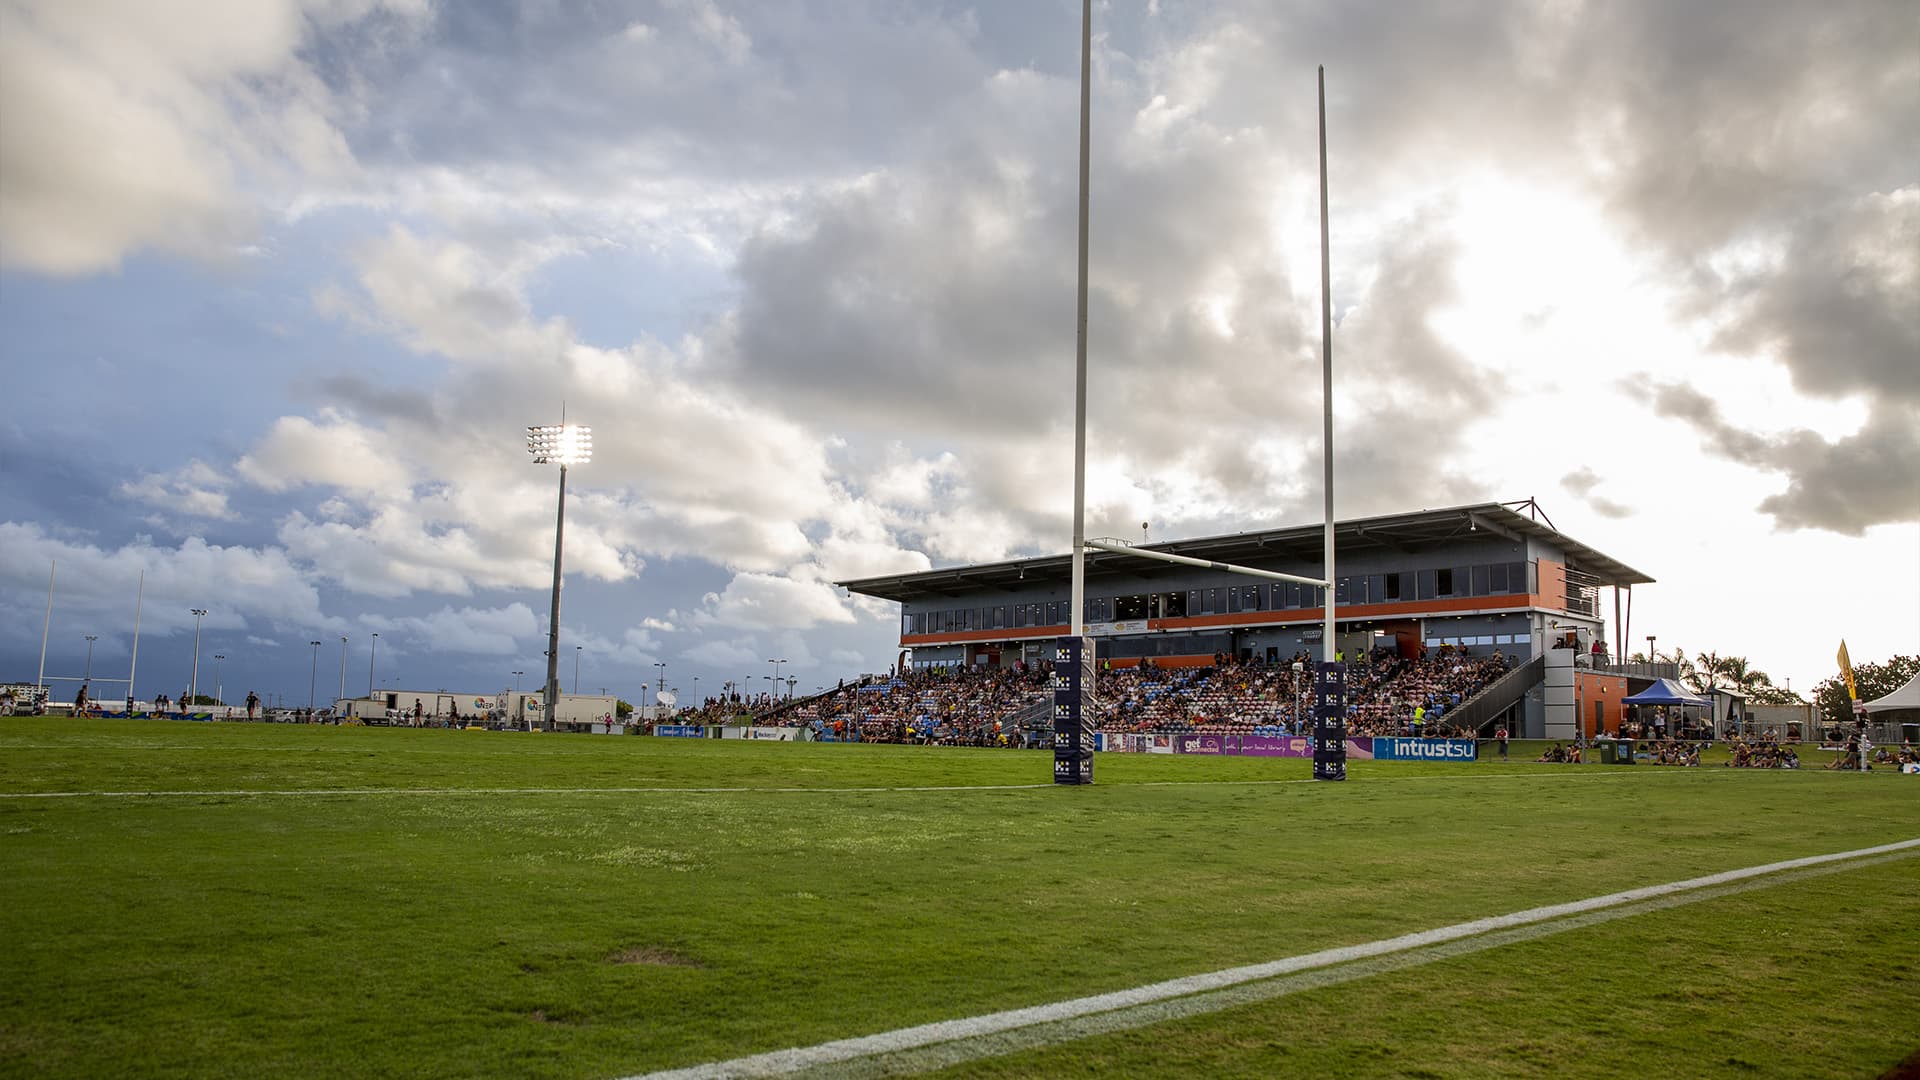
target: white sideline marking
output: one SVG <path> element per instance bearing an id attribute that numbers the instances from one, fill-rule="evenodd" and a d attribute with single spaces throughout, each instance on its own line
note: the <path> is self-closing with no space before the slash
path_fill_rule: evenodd
<path id="1" fill-rule="evenodd" d="M 1375 958 L 1133 1007 L 806 1069 L 799 1075 L 845 1079 L 916 1073 L 1227 1009 L 1354 981 L 1643 914 L 1914 857 L 1911 850 L 1835 865 L 1806 868 L 1774 876 L 1659 898 Z"/>
<path id="2" fill-rule="evenodd" d="M 1357 945 L 1339 947 L 1273 961 L 1184 977 L 1119 991 L 954 1020 L 942 1021 L 876 1034 L 646 1074 L 626 1080 L 710 1080 L 781 1075 L 927 1047 L 1127 1009 L 1201 993 L 1220 991 L 1247 983 L 1426 948 L 1494 931 L 1505 931 L 1610 908 L 1736 883 L 1765 875 L 1920 848 L 1919 838 L 1844 852 L 1799 858 L 1494 916 Z"/>

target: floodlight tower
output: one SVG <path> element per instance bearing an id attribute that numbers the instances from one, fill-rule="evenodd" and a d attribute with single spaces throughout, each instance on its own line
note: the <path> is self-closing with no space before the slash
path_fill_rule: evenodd
<path id="1" fill-rule="evenodd" d="M 189 707 L 197 702 L 197 670 L 201 620 L 208 613 L 207 609 L 194 608 L 189 610 L 195 616 L 195 630 L 192 665 L 189 692 Z"/>
<path id="2" fill-rule="evenodd" d="M 347 658 L 348 637 L 343 634 L 340 638 L 342 646 L 342 652 L 337 700 L 345 698 L 344 688 Z"/>
<path id="3" fill-rule="evenodd" d="M 309 642 L 311 649 L 310 676 L 310 689 L 308 719 L 311 723 L 316 703 L 317 671 L 317 650 L 322 641 L 315 639 Z"/>
<path id="4" fill-rule="evenodd" d="M 85 670 L 83 677 L 83 683 L 90 683 L 91 666 L 94 644 L 97 641 L 98 635 L 88 634 L 84 636 L 88 644 L 87 658 Z"/>
<path id="5" fill-rule="evenodd" d="M 562 579 L 562 550 L 567 470 L 569 466 L 588 463 L 592 455 L 591 427 L 564 423 L 564 407 L 562 423 L 557 425 L 528 426 L 527 431 L 527 449 L 537 465 L 551 463 L 559 465 L 559 474 L 553 580 L 551 597 L 545 685 L 543 690 L 544 718 L 549 723 L 553 722 L 559 693 L 558 674 L 558 640 Z"/>
<path id="6" fill-rule="evenodd" d="M 223 683 L 221 671 L 223 662 L 226 657 L 225 654 L 216 653 L 213 657 L 216 663 L 216 688 L 215 699 L 224 706 Z"/>

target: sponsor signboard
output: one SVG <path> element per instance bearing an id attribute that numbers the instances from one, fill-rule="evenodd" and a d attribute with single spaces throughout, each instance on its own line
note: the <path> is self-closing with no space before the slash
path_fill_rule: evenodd
<path id="1" fill-rule="evenodd" d="M 1389 738 L 1376 736 L 1373 740 L 1373 757 L 1383 760 L 1471 761 L 1477 759 L 1477 743 L 1470 739 Z"/>
<path id="2" fill-rule="evenodd" d="M 697 725 L 659 724 L 654 727 L 653 732 L 656 736 L 686 738 L 704 738 L 704 726 Z"/>
<path id="3" fill-rule="evenodd" d="M 1176 752 L 1186 754 L 1224 755 L 1233 752 L 1229 748 L 1229 736 L 1205 734 L 1175 736 Z"/>

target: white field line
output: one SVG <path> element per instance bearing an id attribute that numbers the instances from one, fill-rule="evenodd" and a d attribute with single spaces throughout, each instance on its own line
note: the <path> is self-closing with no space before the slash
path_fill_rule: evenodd
<path id="1" fill-rule="evenodd" d="M 0 799 L 224 797 L 535 795 L 652 794 L 834 794 L 1005 791 L 1052 789 L 1059 786 L 1050 781 L 1030 784 L 1005 784 L 823 787 L 771 786 L 723 786 L 701 787 L 669 786 L 548 787 L 237 789 L 11 792 L 0 792 Z M 1557 783 L 1630 779 L 1626 773 L 1585 775 L 1571 774 L 1492 773 L 1475 775 L 1372 776 L 1363 784 L 1450 781 L 1544 780 Z M 1151 787 L 1285 786 L 1324 783 L 1306 777 L 1282 779 L 1232 779 L 1117 783 L 1093 789 L 1074 787 L 1071 791 L 1109 791 Z"/>
<path id="2" fill-rule="evenodd" d="M 1419 950 L 1491 932 L 1505 931 L 1612 908 L 1728 885 L 1763 876 L 1920 848 L 1920 838 L 1844 852 L 1799 858 L 1515 912 L 1365 943 L 1154 983 L 1135 988 L 955 1020 L 941 1021 L 882 1033 L 647 1074 L 640 1080 L 707 1080 L 784 1075 L 937 1045 L 1143 1006 L 1307 971 Z"/>
<path id="3" fill-rule="evenodd" d="M 1834 865 L 1821 866 L 1639 902 L 1384 956 L 1122 1009 L 805 1069 L 799 1076 L 842 1079 L 906 1075 L 1223 1010 L 1341 984 L 1625 918 L 1914 857 L 1920 852 L 1906 851 Z"/>

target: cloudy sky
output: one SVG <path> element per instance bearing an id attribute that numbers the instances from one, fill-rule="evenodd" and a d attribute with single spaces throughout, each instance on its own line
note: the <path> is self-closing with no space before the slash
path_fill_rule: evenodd
<path id="1" fill-rule="evenodd" d="M 280 0 L 0 0 L 0 679 L 34 676 L 50 561 L 58 566 L 48 671 L 101 674 L 126 672 L 138 574 L 146 572 L 138 694 L 179 693 L 189 675 L 194 607 L 203 607 L 202 689 L 217 651 L 229 700 L 253 688 L 303 705 L 316 661 L 320 688 L 366 686 L 373 631 L 381 684 L 493 691 L 542 665 L 556 475 L 526 458 L 523 426 L 568 417 L 595 427 L 596 460 L 570 474 L 561 682 L 636 697 L 658 662 L 683 698 L 787 664 L 801 691 L 890 662 L 898 628 L 891 607 L 844 597 L 832 579 L 1066 549 L 1069 528 L 1079 4 L 1066 0 L 884 2 Z M 1337 511 L 1344 516 L 1535 496 L 1561 530 L 1658 578 L 1635 595 L 1634 637 L 1741 655 L 1800 689 L 1829 674 L 1842 635 L 1860 661 L 1920 650 L 1920 17 L 1910 0 L 1469 3 L 1113 2 L 1096 5 L 1092 222 L 1090 533 L 1166 538 L 1317 521 L 1320 510 L 1314 65 L 1328 66 L 1337 388 Z"/>

